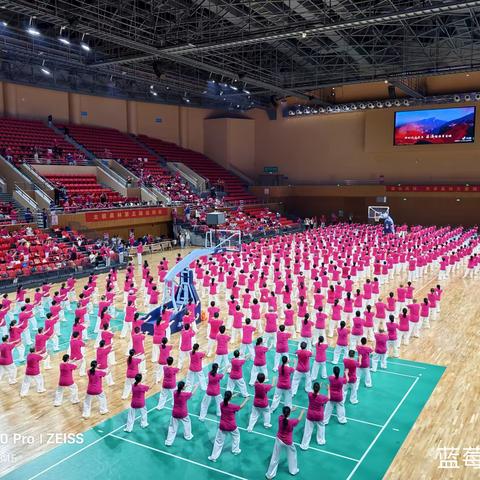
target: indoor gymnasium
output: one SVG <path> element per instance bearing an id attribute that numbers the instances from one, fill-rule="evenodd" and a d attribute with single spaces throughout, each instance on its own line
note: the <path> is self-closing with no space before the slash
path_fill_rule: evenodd
<path id="1" fill-rule="evenodd" d="M 269 479 L 382 480 L 467 480 L 480 478 L 479 355 L 480 281 L 480 133 L 476 133 L 480 102 L 480 1 L 420 0 L 0 0 L 0 476 L 7 480 L 160 479 L 249 480 Z"/>

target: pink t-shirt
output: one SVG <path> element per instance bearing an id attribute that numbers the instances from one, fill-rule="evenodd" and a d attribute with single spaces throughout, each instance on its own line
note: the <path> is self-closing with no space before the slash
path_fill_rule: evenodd
<path id="1" fill-rule="evenodd" d="M 202 360 L 205 356 L 205 352 L 200 352 L 196 351 L 198 352 L 191 352 L 190 357 L 190 365 L 189 370 L 193 372 L 200 372 L 202 369 Z"/>
<path id="2" fill-rule="evenodd" d="M 337 341 L 337 345 L 340 346 L 348 346 L 348 336 L 350 332 L 349 328 L 343 327 L 345 328 L 337 328 L 337 335 L 338 333 Z"/>
<path id="3" fill-rule="evenodd" d="M 255 366 L 265 366 L 266 364 L 266 353 L 268 350 L 268 348 L 263 346 L 264 345 L 256 345 L 254 348 L 255 352 L 254 363 Z"/>
<path id="4" fill-rule="evenodd" d="M 74 381 L 73 376 L 73 371 L 78 368 L 77 367 L 76 365 L 71 363 L 64 362 L 59 365 L 60 373 L 59 382 L 59 386 L 65 386 L 65 387 L 73 385 Z"/>
<path id="5" fill-rule="evenodd" d="M 27 355 L 26 362 L 26 369 L 25 374 L 29 376 L 33 376 L 41 374 L 40 373 L 40 362 L 43 358 L 42 356 L 36 353 L 30 353 Z"/>
<path id="6" fill-rule="evenodd" d="M 298 425 L 299 421 L 298 419 L 287 419 L 287 423 L 285 426 L 283 422 L 284 416 L 280 414 L 278 421 L 278 425 L 279 425 L 277 434 L 277 438 L 287 445 L 292 445 L 293 441 L 293 429 Z"/>
<path id="7" fill-rule="evenodd" d="M 103 371 L 96 370 L 92 375 L 89 370 L 87 371 L 88 381 L 87 394 L 92 395 L 97 395 L 102 393 L 102 378 L 107 374 Z"/>
<path id="8" fill-rule="evenodd" d="M 234 380 L 238 380 L 242 378 L 243 377 L 243 373 L 242 371 L 245 360 L 243 359 L 238 358 L 234 358 L 231 360 L 231 364 L 230 379 Z"/>
<path id="9" fill-rule="evenodd" d="M 211 372 L 209 372 L 208 375 L 208 383 L 206 393 L 210 396 L 215 396 L 220 395 L 220 381 L 223 379 L 224 375 L 219 373 L 213 376 Z"/>
<path id="10" fill-rule="evenodd" d="M 257 382 L 255 382 L 254 390 L 255 390 L 254 400 L 253 404 L 255 407 L 264 408 L 268 407 L 268 393 L 271 389 L 273 385 Z"/>
<path id="11" fill-rule="evenodd" d="M 176 386 L 176 374 L 178 373 L 179 369 L 175 367 L 173 367 L 166 365 L 164 368 L 163 372 L 164 376 L 163 380 L 162 387 L 168 389 L 174 389 Z"/>
<path id="12" fill-rule="evenodd" d="M 132 389 L 131 408 L 141 408 L 145 407 L 145 395 L 148 390 L 149 390 L 149 386 L 141 384 L 135 385 L 137 384 L 133 384 Z"/>
<path id="13" fill-rule="evenodd" d="M 283 366 L 280 366 L 278 371 L 279 377 L 278 375 L 277 388 L 287 390 L 291 388 L 291 375 L 294 371 L 295 369 L 294 368 L 287 365 Z"/>
<path id="14" fill-rule="evenodd" d="M 324 417 L 324 406 L 328 401 L 328 397 L 324 395 L 320 394 L 316 394 L 312 392 L 308 392 L 309 403 L 307 413 L 307 419 L 311 421 L 323 421 Z"/>
<path id="15" fill-rule="evenodd" d="M 218 334 L 216 338 L 217 339 L 217 343 L 216 354 L 219 355 L 227 355 L 228 353 L 228 344 L 230 340 L 230 336 L 226 334 Z"/>
<path id="16" fill-rule="evenodd" d="M 375 346 L 375 352 L 379 354 L 384 354 L 387 352 L 387 348 L 386 343 L 388 339 L 388 335 L 384 333 L 376 333 L 375 336 L 376 343 Z"/>
<path id="17" fill-rule="evenodd" d="M 219 427 L 221 431 L 233 431 L 237 428 L 235 416 L 236 412 L 240 410 L 240 406 L 235 404 L 231 403 L 225 406 L 223 400 L 220 405 L 221 415 Z"/>
<path id="18" fill-rule="evenodd" d="M 276 343 L 276 352 L 279 353 L 288 353 L 289 349 L 289 345 L 288 343 L 290 336 L 291 338 L 291 333 L 278 331 L 276 335 L 277 340 Z"/>
<path id="19" fill-rule="evenodd" d="M 372 351 L 372 348 L 366 345 L 358 345 L 357 347 L 357 351 L 360 357 L 360 368 L 369 368 L 370 366 L 370 355 Z"/>
<path id="20" fill-rule="evenodd" d="M 327 343 L 323 343 L 319 344 L 317 343 L 315 347 L 315 361 L 320 363 L 322 362 L 326 362 L 326 352 L 328 348 L 328 344 Z"/>
<path id="21" fill-rule="evenodd" d="M 254 333 L 256 329 L 251 325 L 244 325 L 242 328 L 242 344 L 251 344 L 253 340 L 253 333 Z"/>
<path id="22" fill-rule="evenodd" d="M 358 362 L 354 359 L 350 358 L 344 358 L 343 360 L 345 371 L 346 372 L 348 372 L 348 383 L 355 383 L 357 379 L 356 372 L 357 367 L 359 367 L 359 366 Z"/>
<path id="23" fill-rule="evenodd" d="M 175 418 L 184 418 L 188 416 L 187 402 L 191 397 L 193 393 L 189 392 L 181 391 L 179 394 L 178 391 L 173 394 L 174 404 L 172 412 L 172 416 Z"/>
<path id="24" fill-rule="evenodd" d="M 330 400 L 334 402 L 341 402 L 343 399 L 343 386 L 347 383 L 347 379 L 345 377 L 341 377 L 337 378 L 333 375 L 329 377 L 330 389 Z"/>
<path id="25" fill-rule="evenodd" d="M 127 360 L 127 366 L 126 377 L 129 378 L 135 378 L 135 377 L 139 372 L 139 364 L 141 363 L 142 359 L 137 357 L 132 357 L 131 361 L 129 364 Z"/>
<path id="26" fill-rule="evenodd" d="M 310 357 L 312 356 L 312 352 L 308 350 L 303 350 L 301 349 L 296 351 L 296 353 L 298 360 L 297 366 L 296 368 L 298 372 L 307 373 L 310 369 Z"/>

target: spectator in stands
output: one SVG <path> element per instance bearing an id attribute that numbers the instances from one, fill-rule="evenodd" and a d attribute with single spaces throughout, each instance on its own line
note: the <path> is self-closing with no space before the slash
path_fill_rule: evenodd
<path id="1" fill-rule="evenodd" d="M 27 208 L 24 214 L 24 218 L 26 223 L 31 223 L 33 220 L 33 215 L 30 209 L 28 208 Z"/>
<path id="2" fill-rule="evenodd" d="M 45 208 L 43 208 L 41 214 L 42 224 L 42 228 L 47 228 L 48 226 L 48 214 Z"/>
<path id="3" fill-rule="evenodd" d="M 126 187 L 128 188 L 132 186 L 132 178 L 131 176 L 127 176 L 126 181 Z"/>

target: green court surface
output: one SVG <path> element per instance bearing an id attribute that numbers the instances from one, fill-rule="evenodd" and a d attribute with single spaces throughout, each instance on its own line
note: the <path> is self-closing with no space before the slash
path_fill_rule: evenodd
<path id="1" fill-rule="evenodd" d="M 215 464 L 208 460 L 218 425 L 218 419 L 212 402 L 207 420 L 203 424 L 197 417 L 203 392 L 198 391 L 188 404 L 194 437 L 191 441 L 184 440 L 181 426 L 173 447 L 165 447 L 164 442 L 171 413 L 171 403 L 162 412 L 155 409 L 159 394 L 152 395 L 147 401 L 149 427 L 141 430 L 138 419 L 131 434 L 123 432 L 126 416 L 126 411 L 109 419 L 84 433 L 83 444 L 62 445 L 17 469 L 4 477 L 8 480 L 45 479 L 121 479 L 150 478 L 223 480 L 227 479 L 254 480 L 264 478 L 273 448 L 280 408 L 272 416 L 272 429 L 265 429 L 260 418 L 252 434 L 246 431 L 252 401 L 236 416 L 241 435 L 241 455 L 233 456 L 230 450 L 231 442 L 227 439 L 222 455 Z M 357 406 L 346 402 L 347 424 L 341 426 L 333 416 L 326 428 L 326 445 L 316 445 L 314 434 L 308 452 L 297 448 L 299 472 L 297 478 L 381 480 L 443 373 L 444 367 L 392 358 L 388 363 L 388 369 L 372 373 L 373 388 L 359 387 Z M 286 458 L 282 458 L 276 478 L 283 479 L 291 478 L 287 471 Z M 293 401 L 299 407 L 307 407 L 307 395 L 300 389 Z M 295 430 L 294 439 L 298 448 L 303 432 L 304 421 Z M 269 367 L 273 361 L 273 353 L 268 353 Z M 292 342 L 290 352 L 296 351 L 296 343 Z M 247 362 L 245 371 L 249 373 L 251 362 Z M 237 396 L 234 401 L 239 404 L 243 399 Z M 334 353 L 329 349 L 330 360 Z M 329 374 L 333 365 L 328 364 Z M 225 377 L 221 385 L 227 385 Z"/>

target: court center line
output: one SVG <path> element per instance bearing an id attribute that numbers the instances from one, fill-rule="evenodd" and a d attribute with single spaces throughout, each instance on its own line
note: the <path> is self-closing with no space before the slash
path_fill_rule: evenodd
<path id="1" fill-rule="evenodd" d="M 385 430 L 388 425 L 400 408 L 404 402 L 419 380 L 419 377 L 416 377 L 415 381 L 412 384 L 402 398 L 381 429 L 377 434 L 361 457 L 358 462 L 350 473 L 346 480 L 351 480 L 351 479 L 367 456 L 379 438 Z"/>
<path id="2" fill-rule="evenodd" d="M 229 472 L 207 465 L 203 464 L 187 458 L 182 457 L 166 451 L 147 445 L 113 434 L 109 434 L 109 436 L 125 442 L 133 444 L 137 446 L 151 450 L 156 452 L 185 462 L 190 463 L 203 468 L 217 472 L 230 477 L 235 478 L 239 480 L 249 480 Z"/>
<path id="3" fill-rule="evenodd" d="M 315 447 L 309 446 L 309 450 L 318 451 L 330 455 L 346 459 L 353 462 L 357 462 L 360 460 L 332 452 L 327 450 L 321 449 Z M 251 432 L 246 431 L 248 430 L 243 427 L 238 427 L 239 430 L 248 432 L 249 433 L 253 433 L 262 436 L 273 439 L 276 439 L 276 436 L 271 435 L 260 432 L 254 430 Z M 205 420 L 218 424 L 221 422 L 211 418 L 206 417 Z M 199 415 L 194 414 L 189 412 L 189 416 L 199 418 Z M 172 407 L 164 407 L 165 409 L 172 410 Z M 300 444 L 294 442 L 295 445 L 300 446 Z"/>
<path id="4" fill-rule="evenodd" d="M 375 371 L 370 371 L 373 373 L 382 373 L 386 374 L 393 375 L 410 378 L 418 378 L 417 376 L 404 374 L 399 373 L 386 370 L 387 369 L 378 369 Z"/>

